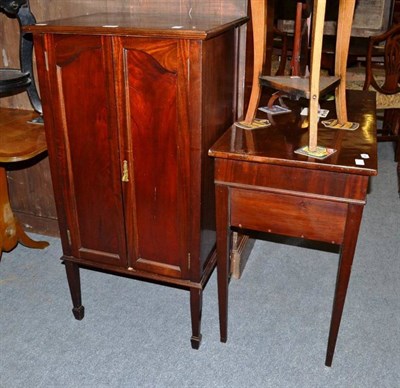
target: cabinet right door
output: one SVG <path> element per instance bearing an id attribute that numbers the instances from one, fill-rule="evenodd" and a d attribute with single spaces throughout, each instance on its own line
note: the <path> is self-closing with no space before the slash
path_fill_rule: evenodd
<path id="1" fill-rule="evenodd" d="M 188 57 L 189 48 L 186 40 L 121 37 L 115 37 L 114 42 L 114 55 L 116 72 L 118 100 L 122 102 L 119 108 L 120 127 L 124 129 L 121 147 L 122 162 L 128 163 L 129 173 L 129 181 L 125 186 L 125 202 L 128 237 L 128 255 L 129 265 L 136 269 L 178 278 L 186 278 L 190 264 L 190 254 L 188 250 L 190 209 L 189 201 L 190 193 L 190 150 L 188 104 Z"/>

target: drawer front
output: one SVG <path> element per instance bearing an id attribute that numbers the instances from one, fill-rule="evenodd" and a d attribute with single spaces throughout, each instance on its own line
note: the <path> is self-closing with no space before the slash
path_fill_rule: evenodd
<path id="1" fill-rule="evenodd" d="M 239 189 L 231 189 L 230 193 L 231 213 L 231 225 L 242 228 L 267 232 L 339 244 L 342 242 L 345 227 L 348 204 L 343 203 L 294 195 Z"/>

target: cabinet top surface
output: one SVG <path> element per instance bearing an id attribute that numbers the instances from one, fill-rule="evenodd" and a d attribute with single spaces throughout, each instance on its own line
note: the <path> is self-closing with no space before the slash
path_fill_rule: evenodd
<path id="1" fill-rule="evenodd" d="M 268 117 L 273 125 L 262 129 L 246 130 L 232 125 L 209 151 L 209 155 L 218 158 L 234 160 L 245 160 L 251 162 L 289 166 L 319 170 L 338 171 L 370 176 L 377 174 L 377 150 L 376 137 L 375 94 L 371 92 L 348 91 L 347 98 L 347 107 L 349 119 L 360 124 L 359 128 L 353 131 L 326 128 L 320 123 L 318 130 L 318 146 L 323 146 L 335 149 L 336 152 L 326 158 L 321 160 L 297 154 L 294 151 L 308 144 L 308 126 L 306 125 L 307 117 L 299 115 L 301 108 L 297 102 L 292 108 L 292 112 Z M 335 118 L 334 102 L 330 102 L 321 105 L 330 111 L 328 118 Z"/>
<path id="2" fill-rule="evenodd" d="M 35 33 L 57 33 L 80 34 L 123 35 L 151 36 L 180 38 L 191 39 L 207 39 L 219 34 L 227 30 L 241 25 L 247 22 L 247 17 L 212 15 L 167 14 L 145 14 L 115 13 L 101 13 L 41 22 L 30 26 L 26 26 L 23 30 Z"/>

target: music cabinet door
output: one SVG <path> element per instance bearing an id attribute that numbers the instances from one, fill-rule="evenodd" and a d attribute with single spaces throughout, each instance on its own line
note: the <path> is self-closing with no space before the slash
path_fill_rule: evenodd
<path id="1" fill-rule="evenodd" d="M 125 129 L 124 153 L 129 160 L 130 179 L 126 205 L 127 211 L 128 238 L 130 265 L 136 269 L 178 278 L 187 278 L 188 262 L 188 243 L 190 211 L 189 207 L 190 183 L 190 153 L 187 96 L 188 84 L 188 44 L 183 40 L 120 37 L 114 39 L 114 54 L 117 84 L 124 86 L 120 89 L 121 95 L 117 99 L 122 102 L 121 112 L 122 120 L 121 126 Z"/>
<path id="2" fill-rule="evenodd" d="M 64 214 L 70 247 L 73 256 L 90 262 L 110 264 L 114 266 L 127 266 L 123 203 L 121 185 L 121 169 L 119 157 L 119 139 L 114 88 L 111 39 L 98 36 L 49 35 L 47 51 L 51 96 L 46 99 L 51 102 L 53 125 L 47 123 L 48 138 L 57 144 L 55 152 L 50 155 L 50 160 L 57 187 L 56 198 Z"/>

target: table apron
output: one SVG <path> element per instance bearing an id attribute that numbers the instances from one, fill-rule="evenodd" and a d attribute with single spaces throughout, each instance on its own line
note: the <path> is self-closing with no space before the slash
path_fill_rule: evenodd
<path id="1" fill-rule="evenodd" d="M 343 240 L 349 204 L 345 202 L 339 202 L 335 198 L 329 199 L 296 193 L 286 192 L 272 192 L 249 189 L 229 187 L 230 225 L 241 228 L 261 231 L 295 237 L 327 242 L 337 244 L 341 244 Z"/>
<path id="2" fill-rule="evenodd" d="M 329 198 L 340 201 L 349 202 L 353 200 L 357 203 L 364 203 L 366 198 L 369 176 L 362 175 L 346 172 L 331 171 L 278 165 L 263 163 L 259 163 L 237 160 L 231 160 L 216 158 L 215 171 L 215 183 L 231 186 L 239 186 L 251 188 L 258 190 L 264 189 L 280 191 L 296 192 L 314 197 Z"/>

